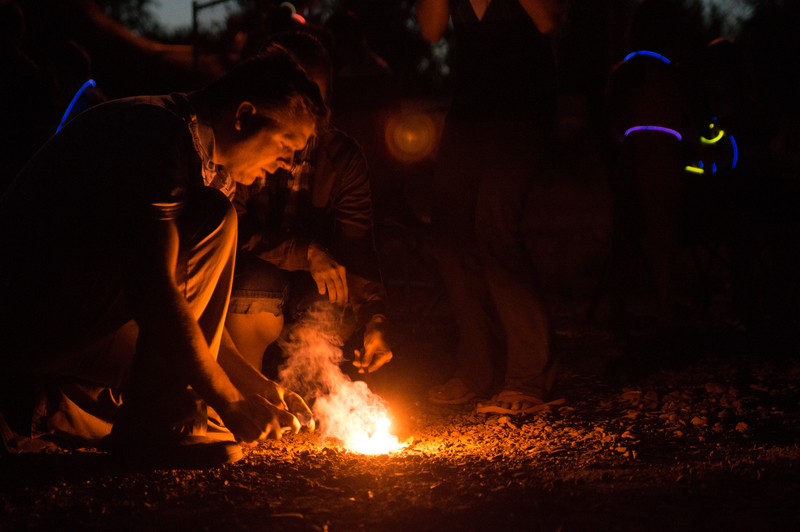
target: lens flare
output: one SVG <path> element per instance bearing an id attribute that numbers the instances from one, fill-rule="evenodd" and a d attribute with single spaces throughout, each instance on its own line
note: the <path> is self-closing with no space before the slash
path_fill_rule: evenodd
<path id="1" fill-rule="evenodd" d="M 386 124 L 385 135 L 386 144 L 391 154 L 398 160 L 405 163 L 412 163 L 420 161 L 432 153 L 436 142 L 436 127 L 431 117 L 424 113 L 418 112 L 403 112 L 392 117 Z"/>

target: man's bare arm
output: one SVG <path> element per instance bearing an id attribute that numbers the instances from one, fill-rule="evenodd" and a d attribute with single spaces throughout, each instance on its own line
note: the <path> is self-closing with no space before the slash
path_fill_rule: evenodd
<path id="1" fill-rule="evenodd" d="M 302 425 L 307 426 L 313 430 L 314 424 L 312 413 L 302 398 L 295 393 L 282 387 L 276 383 L 268 379 L 249 363 L 238 351 L 227 330 L 224 330 L 218 360 L 220 365 L 237 388 L 247 395 L 260 395 L 266 399 L 275 406 L 297 416 L 297 420 L 291 415 L 280 415 L 281 426 L 290 426 L 297 430 Z M 300 424 L 296 424 L 299 419 Z"/>
<path id="2" fill-rule="evenodd" d="M 186 380 L 223 418 L 237 437 L 242 441 L 251 442 L 263 437 L 274 417 L 264 405 L 257 404 L 242 395 L 210 352 L 205 337 L 186 300 L 176 286 L 175 278 L 179 241 L 177 226 L 170 220 L 154 220 L 143 223 L 132 242 L 130 271 L 127 280 L 128 292 L 136 321 L 139 325 L 140 345 L 147 345 L 151 352 L 146 355 L 162 357 L 169 362 L 179 375 L 185 375 Z"/>
<path id="3" fill-rule="evenodd" d="M 179 372 L 187 376 L 189 383 L 215 408 L 242 398 L 211 354 L 204 336 L 186 300 L 178 290 L 175 281 L 175 270 L 177 262 L 179 239 L 177 227 L 171 219 L 145 222 L 137 239 L 141 239 L 140 245 L 136 246 L 135 255 L 128 281 L 130 298 L 141 335 L 157 339 L 158 355 L 171 358 Z"/>
<path id="4" fill-rule="evenodd" d="M 433 43 L 438 42 L 442 37 L 448 25 L 450 14 L 449 9 L 448 0 L 417 0 L 415 5 L 416 17 L 421 29 L 422 34 L 425 39 Z"/>

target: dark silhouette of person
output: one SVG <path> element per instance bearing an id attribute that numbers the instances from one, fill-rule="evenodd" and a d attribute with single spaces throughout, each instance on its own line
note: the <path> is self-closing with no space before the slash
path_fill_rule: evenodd
<path id="1" fill-rule="evenodd" d="M 766 327 L 787 325 L 796 288 L 798 257 L 798 217 L 795 213 L 798 199 L 797 186 L 779 176 L 770 151 L 770 144 L 778 133 L 779 125 L 758 99 L 747 59 L 737 42 L 718 38 L 706 47 L 702 69 L 705 106 L 703 116 L 699 118 L 701 143 L 697 161 L 692 162 L 694 173 L 700 165 L 703 172 L 687 183 L 687 231 L 690 237 L 723 244 L 729 270 L 732 303 L 736 315 L 746 329 L 755 332 L 764 331 Z"/>
<path id="2" fill-rule="evenodd" d="M 330 47 L 330 35 L 322 26 L 302 17 L 301 13 L 305 8 L 306 2 L 296 2 L 290 3 L 271 0 L 263 0 L 251 4 L 238 18 L 241 22 L 241 37 L 242 41 L 240 55 L 243 60 L 259 53 L 271 36 L 278 33 L 301 32 L 310 34 L 321 41 L 326 47 Z"/>
<path id="3" fill-rule="evenodd" d="M 464 0 L 422 0 L 416 3 L 417 17 L 424 37 L 433 43 L 441 38 L 451 18 L 456 38 L 455 74 L 457 79 L 438 154 L 434 179 L 431 215 L 435 253 L 448 296 L 455 312 L 459 335 L 457 350 L 458 369 L 454 378 L 429 392 L 428 398 L 435 403 L 464 403 L 476 396 L 492 399 L 478 405 L 478 412 L 502 412 L 516 414 L 533 411 L 547 401 L 555 376 L 555 358 L 552 351 L 550 322 L 542 300 L 534 266 L 524 241 L 526 205 L 532 182 L 547 171 L 547 143 L 555 106 L 555 67 L 548 34 L 555 28 L 557 7 L 552 2 L 533 0 L 494 0 L 487 2 Z"/>
<path id="4" fill-rule="evenodd" d="M 371 50 L 368 45 L 362 22 L 354 12 L 347 10 L 339 10 L 331 15 L 326 21 L 325 26 L 332 34 L 335 43 L 334 60 L 335 69 L 338 75 L 362 77 L 375 76 L 389 76 L 393 73 L 385 60 Z"/>
<path id="5" fill-rule="evenodd" d="M 337 10 L 326 20 L 324 26 L 331 34 L 331 53 L 334 69 L 334 81 L 330 99 L 333 125 L 359 141 L 370 166 L 372 200 L 380 221 L 391 203 L 397 199 L 395 186 L 398 166 L 386 144 L 385 128 L 388 117 L 397 111 L 400 98 L 400 81 L 387 62 L 369 47 L 362 20 L 354 12 L 347 10 Z"/>
<path id="6" fill-rule="evenodd" d="M 47 68 L 52 80 L 54 107 L 59 121 L 55 129 L 56 133 L 67 123 L 85 110 L 107 100 L 105 95 L 92 77 L 91 60 L 85 49 L 74 41 L 70 40 L 62 43 L 55 47 L 48 59 Z"/>
<path id="7" fill-rule="evenodd" d="M 49 129 L 53 116 L 48 77 L 25 53 L 22 47 L 23 38 L 25 34 L 25 18 L 22 10 L 14 0 L 0 0 L 0 194 L 13 178 L 47 139 L 50 133 Z"/>
<path id="8" fill-rule="evenodd" d="M 686 178 L 686 152 L 699 141 L 692 123 L 690 89 L 682 70 L 684 18 L 680 3 L 670 0 L 644 0 L 635 8 L 629 31 L 629 54 L 611 71 L 605 95 L 610 134 L 617 146 L 617 154 L 610 178 L 614 202 L 612 247 L 608 271 L 611 283 L 612 309 L 615 325 L 625 330 L 625 316 L 632 291 L 634 264 L 642 264 L 647 287 L 654 293 L 655 306 L 649 312 L 653 325 L 647 326 L 653 331 L 667 330 L 675 326 L 677 312 L 676 285 L 676 260 L 681 244 L 681 205 Z"/>

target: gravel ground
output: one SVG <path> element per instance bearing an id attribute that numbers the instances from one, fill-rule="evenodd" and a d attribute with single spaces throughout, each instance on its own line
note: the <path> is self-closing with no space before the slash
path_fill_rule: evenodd
<path id="1" fill-rule="evenodd" d="M 759 345 L 744 345 L 735 334 L 726 334 L 715 352 L 695 353 L 692 360 L 653 371 L 633 382 L 614 383 L 603 371 L 619 352 L 619 344 L 604 330 L 567 324 L 559 329 L 556 342 L 564 361 L 559 391 L 566 403 L 538 413 L 519 416 L 474 413 L 474 403 L 453 407 L 436 407 L 423 400 L 425 388 L 446 376 L 446 365 L 435 356 L 446 349 L 448 334 L 410 336 L 397 346 L 397 359 L 368 382 L 387 402 L 394 421 L 393 430 L 407 446 L 391 455 L 367 456 L 350 453 L 335 441 L 321 441 L 316 434 L 303 433 L 250 448 L 239 463 L 208 471 L 145 471 L 129 469 L 110 461 L 106 455 L 88 450 L 31 456 L 6 456 L 0 459 L 0 530 L 257 530 L 316 531 L 623 530 L 800 530 L 800 424 L 800 361 L 793 353 L 768 356 Z"/>

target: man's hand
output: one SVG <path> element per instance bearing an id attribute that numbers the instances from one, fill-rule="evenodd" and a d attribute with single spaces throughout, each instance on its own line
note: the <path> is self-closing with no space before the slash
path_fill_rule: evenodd
<path id="1" fill-rule="evenodd" d="M 238 401 L 228 404 L 226 408 L 219 412 L 226 427 L 229 428 L 239 442 L 245 444 L 250 444 L 268 438 L 280 439 L 284 431 L 290 430 L 296 434 L 300 429 L 300 423 L 296 417 L 286 410 L 272 404 L 262 397 L 257 395 L 250 395 Z"/>
<path id="2" fill-rule="evenodd" d="M 364 335 L 364 351 L 355 350 L 355 359 L 352 364 L 359 368 L 359 373 L 369 373 L 375 371 L 392 359 L 393 355 L 392 351 L 384 336 L 383 328 L 384 320 L 383 316 L 374 316 L 367 326 Z"/>
<path id="3" fill-rule="evenodd" d="M 345 267 L 340 265 L 325 251 L 313 243 L 308 246 L 308 262 L 310 274 L 317 285 L 319 294 L 323 295 L 327 292 L 331 303 L 342 304 L 348 302 L 348 291 Z"/>
<path id="4" fill-rule="evenodd" d="M 311 411 L 302 397 L 298 394 L 292 391 L 284 389 L 284 399 L 290 412 L 296 416 L 302 426 L 307 427 L 312 433 L 315 429 L 315 422 Z"/>
<path id="5" fill-rule="evenodd" d="M 277 383 L 268 379 L 245 360 L 237 350 L 227 330 L 224 330 L 218 358 L 218 362 L 235 387 L 232 397 L 241 399 L 243 394 L 246 397 L 259 397 L 270 405 L 270 410 L 276 409 L 282 413 L 276 415 L 280 421 L 292 426 L 299 420 L 300 425 L 306 426 L 312 430 L 316 427 L 310 410 L 303 399 L 295 393 L 284 388 Z M 235 399 L 228 398 L 227 404 L 236 403 Z M 223 412 L 217 409 L 227 425 Z M 228 427 L 235 433 L 232 427 Z M 290 415 L 294 413 L 297 417 Z"/>
<path id="6" fill-rule="evenodd" d="M 263 387 L 259 394 L 266 398 L 271 404 L 276 406 L 280 409 L 285 410 L 293 414 L 299 421 L 301 425 L 307 427 L 312 431 L 315 429 L 315 422 L 311 411 L 302 397 L 298 394 L 281 386 L 273 381 L 265 378 Z"/>

